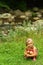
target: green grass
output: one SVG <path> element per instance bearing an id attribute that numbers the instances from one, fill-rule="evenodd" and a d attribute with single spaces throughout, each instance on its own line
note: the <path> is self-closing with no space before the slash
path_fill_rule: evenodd
<path id="1" fill-rule="evenodd" d="M 43 65 L 43 35 L 37 34 L 35 34 L 31 33 L 33 34 L 29 33 L 31 34 L 27 36 L 23 35 L 25 36 L 19 36 L 14 39 L 14 41 L 10 42 L 4 42 L 0 43 L 0 65 Z M 24 56 L 25 44 L 26 40 L 29 36 L 30 37 L 33 39 L 34 43 L 34 45 L 37 47 L 38 51 L 38 55 L 36 61 L 34 61 L 30 59 L 25 59 Z"/>

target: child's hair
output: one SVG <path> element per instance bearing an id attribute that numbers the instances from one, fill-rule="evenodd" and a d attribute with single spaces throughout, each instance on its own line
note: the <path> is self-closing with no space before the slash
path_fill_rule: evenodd
<path id="1" fill-rule="evenodd" d="M 31 43 L 33 43 L 33 40 L 30 38 L 28 38 L 26 42 L 26 46 L 30 44 Z"/>

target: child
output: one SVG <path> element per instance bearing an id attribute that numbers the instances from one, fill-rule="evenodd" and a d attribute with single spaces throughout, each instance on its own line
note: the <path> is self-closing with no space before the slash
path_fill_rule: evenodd
<path id="1" fill-rule="evenodd" d="M 24 56 L 27 58 L 32 58 L 35 62 L 38 52 L 37 54 L 37 49 L 36 48 L 33 44 L 33 40 L 30 38 L 28 38 L 26 42 L 26 49 L 24 53 Z"/>

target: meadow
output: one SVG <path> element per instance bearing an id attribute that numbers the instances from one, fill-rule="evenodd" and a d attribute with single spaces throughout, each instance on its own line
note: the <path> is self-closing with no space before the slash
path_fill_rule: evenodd
<path id="1" fill-rule="evenodd" d="M 29 32 L 29 33 L 21 31 L 17 32 L 16 30 L 17 33 L 16 34 L 14 33 L 15 34 L 12 33 L 14 37 L 12 37 L 13 39 L 12 41 L 8 41 L 0 42 L 0 65 L 43 65 L 43 34 L 37 33 L 37 34 L 33 32 Z M 26 45 L 25 47 L 26 43 L 26 39 L 28 38 L 32 38 L 34 42 L 34 45 L 37 47 L 38 51 L 38 55 L 36 61 L 31 60 L 33 59 L 28 59 L 24 58 L 24 52 Z M 9 39 L 8 38 L 8 40 L 9 40 Z M 11 38 L 11 37 L 10 37 L 10 38 Z"/>

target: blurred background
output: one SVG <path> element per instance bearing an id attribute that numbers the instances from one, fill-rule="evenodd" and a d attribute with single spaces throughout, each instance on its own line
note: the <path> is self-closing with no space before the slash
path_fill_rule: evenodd
<path id="1" fill-rule="evenodd" d="M 28 9 L 31 8 L 36 7 L 43 8 L 43 0 L 0 0 L 0 10 L 2 8 L 6 9 L 4 8 L 10 9 L 8 8 L 14 9 L 18 9 L 23 10 L 23 11 Z"/>

